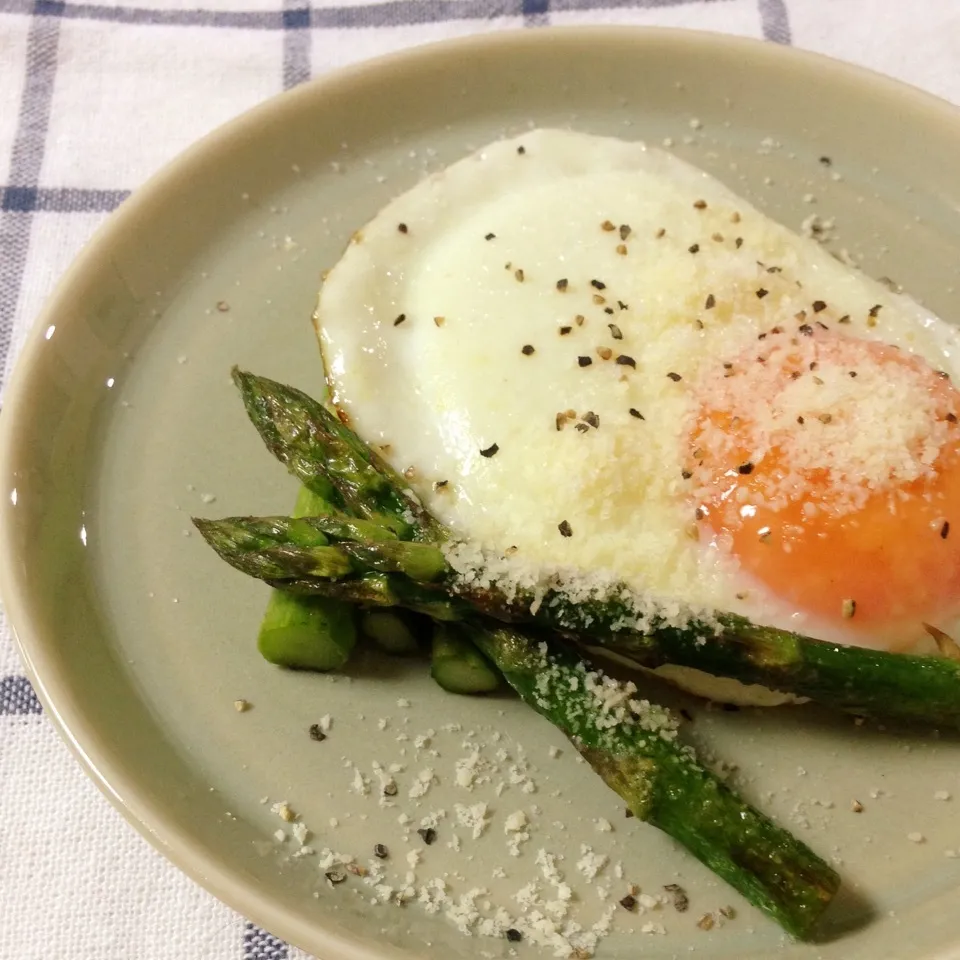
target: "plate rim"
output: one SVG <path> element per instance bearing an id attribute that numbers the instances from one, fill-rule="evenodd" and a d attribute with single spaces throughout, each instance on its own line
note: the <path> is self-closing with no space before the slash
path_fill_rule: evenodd
<path id="1" fill-rule="evenodd" d="M 833 71 L 839 80 L 874 91 L 956 127 L 960 136 L 960 107 L 932 93 L 872 69 L 811 51 L 744 36 L 680 28 L 630 25 L 592 25 L 510 29 L 424 43 L 347 65 L 270 97 L 207 133 L 158 169 L 100 225 L 57 283 L 32 323 L 5 388 L 0 423 L 0 486 L 5 494 L 14 484 L 14 467 L 30 428 L 29 402 L 45 342 L 43 333 L 56 316 L 58 325 L 67 322 L 72 291 L 103 262 L 103 254 L 160 195 L 210 161 L 210 155 L 228 151 L 232 142 L 255 133 L 266 119 L 279 119 L 284 112 L 296 113 L 302 101 L 338 96 L 357 82 L 386 81 L 394 72 L 500 47 L 502 57 L 558 41 L 586 48 L 609 41 L 633 44 L 661 43 L 708 51 L 722 47 L 777 66 Z M 362 943 L 355 937 L 307 922 L 296 909 L 207 855 L 164 805 L 141 790 L 136 772 L 112 759 L 97 728 L 85 719 L 82 697 L 59 666 L 56 645 L 33 621 L 25 584 L 28 574 L 16 560 L 15 522 L 0 523 L 0 598 L 21 662 L 45 713 L 79 765 L 107 799 L 155 850 L 200 886 L 243 917 L 288 942 L 322 950 L 325 960 L 383 960 L 390 948 Z"/>

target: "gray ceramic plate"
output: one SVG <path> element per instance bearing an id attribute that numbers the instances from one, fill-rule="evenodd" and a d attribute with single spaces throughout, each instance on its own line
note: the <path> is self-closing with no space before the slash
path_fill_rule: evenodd
<path id="1" fill-rule="evenodd" d="M 312 857 L 290 858 L 297 842 L 273 839 L 282 823 L 260 799 L 289 800 L 324 846 L 366 857 L 374 840 L 391 846 L 390 870 L 407 870 L 400 811 L 418 818 L 441 807 L 451 812 L 417 877 L 446 876 L 455 892 L 481 884 L 498 903 L 538 873 L 533 857 L 540 846 L 563 853 L 572 878 L 581 842 L 624 862 L 625 880 L 606 870 L 612 897 L 631 879 L 651 893 L 674 881 L 688 889 L 692 909 L 618 921 L 600 956 L 653 956 L 854 958 L 960 957 L 960 861 L 944 855 L 960 846 L 958 743 L 922 732 L 900 737 L 799 711 L 723 714 L 696 708 L 699 739 L 740 764 L 739 787 L 839 864 L 847 886 L 823 945 L 788 945 L 774 928 L 655 831 L 625 820 L 613 797 L 566 752 L 552 758 L 559 736 L 512 700 L 456 700 L 438 691 L 419 666 L 357 667 L 352 681 L 281 672 L 260 661 L 252 642 L 266 593 L 221 565 L 188 530 L 190 513 L 282 512 L 293 502 L 294 486 L 260 448 L 227 379 L 233 362 L 320 392 L 321 369 L 309 321 L 320 270 L 334 262 L 349 235 L 386 201 L 429 171 L 496 137 L 537 124 L 661 141 L 729 183 L 775 217 L 796 227 L 813 210 L 836 219 L 837 238 L 872 274 L 892 276 L 944 317 L 960 314 L 955 284 L 960 256 L 960 119 L 951 107 L 912 89 L 822 58 L 751 42 L 691 33 L 617 28 L 519 33 L 446 44 L 363 65 L 274 100 L 200 143 L 123 206 L 73 267 L 41 317 L 6 396 L 2 420 L 2 571 L 4 598 L 40 698 L 91 776 L 153 844 L 212 892 L 271 930 L 330 960 L 501 955 L 510 944 L 458 935 L 449 921 L 419 909 L 373 906 L 360 879 L 328 889 Z M 510 752 L 491 782 L 468 795 L 452 784 L 469 732 Z M 349 761 L 405 764 L 396 808 L 350 791 Z M 487 800 L 494 816 L 485 837 L 451 850 L 454 802 Z M 514 809 L 526 809 L 538 826 L 520 858 L 508 857 L 501 824 Z M 707 934 L 695 920 L 729 902 L 738 918 Z M 416 807 L 406 791 L 426 766 L 440 778 Z M 509 783 L 508 767 L 524 754 L 537 793 Z M 335 719 L 327 742 L 311 742 L 306 728 L 327 712 Z M 587 923 L 603 907 L 592 886 L 578 881 Z M 649 921 L 663 924 L 667 936 L 625 932 Z M 416 749 L 413 738 L 434 727 L 433 747 Z M 595 817 L 610 819 L 614 833 L 597 832 Z M 232 704 L 240 696 L 255 706 L 241 715 Z"/>

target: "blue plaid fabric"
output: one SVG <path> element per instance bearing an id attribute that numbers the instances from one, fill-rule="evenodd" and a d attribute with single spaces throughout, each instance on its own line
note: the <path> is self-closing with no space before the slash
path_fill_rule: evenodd
<path id="1" fill-rule="evenodd" d="M 956 39 L 960 34 L 960 4 L 955 0 L 914 0 L 908 5 L 861 0 L 349 0 L 334 4 L 287 0 L 196 0 L 69 2 L 61 0 L 0 0 L 0 376 L 5 383 L 29 327 L 56 280 L 105 216 L 150 174 L 212 128 L 272 95 L 347 63 L 432 40 L 511 28 L 598 23 L 665 25 L 736 33 L 804 47 L 857 61 L 960 102 L 960 72 L 956 68 Z M 293 960 L 304 955 L 233 914 L 154 853 L 103 800 L 59 743 L 18 663 L 6 623 L 0 624 L 0 960 L 183 960 Z"/>

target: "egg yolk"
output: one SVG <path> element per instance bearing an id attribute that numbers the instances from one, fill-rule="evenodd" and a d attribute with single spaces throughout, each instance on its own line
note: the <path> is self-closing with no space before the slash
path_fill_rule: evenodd
<path id="1" fill-rule="evenodd" d="M 923 624 L 957 612 L 960 600 L 960 395 L 946 375 L 893 346 L 836 334 L 834 325 L 805 323 L 802 316 L 786 330 L 776 327 L 699 384 L 696 420 L 690 432 L 686 476 L 691 481 L 699 531 L 736 558 L 742 570 L 790 607 L 825 625 L 841 627 L 852 643 L 906 650 L 925 634 Z"/>

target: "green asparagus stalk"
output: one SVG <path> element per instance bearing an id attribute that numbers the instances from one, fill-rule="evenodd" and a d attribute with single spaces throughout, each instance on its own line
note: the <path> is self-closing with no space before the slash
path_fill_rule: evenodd
<path id="1" fill-rule="evenodd" d="M 194 524 L 212 547 L 229 563 L 252 577 L 269 580 L 309 577 L 337 580 L 374 572 L 401 573 L 419 583 L 427 583 L 442 578 L 449 569 L 442 552 L 433 544 L 398 541 L 390 532 L 369 521 L 355 520 L 340 516 L 319 517 L 235 517 L 214 521 L 195 518 Z M 376 532 L 376 538 L 367 536 L 366 529 L 356 532 L 360 525 Z"/>
<path id="2" fill-rule="evenodd" d="M 307 487 L 335 488 L 349 508 L 390 528 L 402 539 L 440 540 L 445 536 L 445 528 L 427 512 L 402 478 L 377 454 L 322 404 L 297 389 L 242 371 L 235 367 L 231 374 L 239 389 L 249 417 L 269 450 Z"/>
<path id="3" fill-rule="evenodd" d="M 237 517 L 221 521 L 194 520 L 195 525 L 207 541 L 222 557 L 244 573 L 265 580 L 312 576 L 328 579 L 340 579 L 360 570 L 341 545 L 334 545 L 309 519 Z"/>
<path id="4" fill-rule="evenodd" d="M 558 586 L 503 588 L 480 570 L 468 578 L 457 575 L 439 545 L 395 541 L 313 546 L 311 537 L 276 518 L 253 521 L 234 517 L 224 521 L 199 521 L 201 532 L 224 559 L 253 576 L 260 576 L 291 592 L 341 598 L 368 570 L 388 573 L 368 602 L 422 609 L 425 604 L 442 601 L 448 604 L 445 617 L 462 619 L 480 613 L 504 622 L 533 623 L 618 652 L 644 667 L 677 664 L 799 695 L 859 715 L 952 726 L 960 722 L 960 662 L 951 658 L 881 652 L 823 642 L 775 628 L 759 626 L 736 614 L 720 613 L 713 621 L 693 619 L 681 628 L 656 619 L 640 608 L 625 584 L 615 584 L 586 598 L 574 598 Z M 327 572 L 309 573 L 311 566 Z"/>
<path id="5" fill-rule="evenodd" d="M 474 643 L 455 626 L 437 622 L 433 631 L 431 675 L 440 686 L 449 692 L 461 694 L 479 694 L 493 692 L 500 686 L 499 676 Z M 481 637 L 487 631 L 477 627 L 474 633 Z"/>
<path id="6" fill-rule="evenodd" d="M 399 656 L 410 656 L 420 652 L 420 646 L 415 635 L 398 611 L 391 609 L 374 609 L 365 611 L 360 617 L 360 628 L 362 633 L 369 638 L 384 652 Z"/>
<path id="7" fill-rule="evenodd" d="M 271 598 L 261 624 L 257 640 L 258 651 L 269 662 L 292 669 L 330 671 L 342 669 L 348 661 L 356 643 L 356 630 L 352 608 L 344 602 L 320 597 L 304 597 L 276 590 Z"/>
<path id="8" fill-rule="evenodd" d="M 560 729 L 573 743 L 594 770 L 625 801 L 632 814 L 666 832 L 794 936 L 807 938 L 841 884 L 837 873 L 805 845 L 753 808 L 697 762 L 692 750 L 677 741 L 677 722 L 666 710 L 636 697 L 633 683 L 619 683 L 590 668 L 569 650 L 555 643 L 539 642 L 514 628 L 480 629 L 467 625 L 471 637 L 501 671 L 523 700 Z"/>
<path id="9" fill-rule="evenodd" d="M 352 608 L 338 600 L 321 597 L 303 596 L 275 589 L 271 593 L 257 637 L 257 648 L 268 662 L 293 669 L 336 670 L 344 667 L 352 652 L 357 640 Z M 327 513 L 332 502 L 339 502 L 339 495 L 332 485 L 317 483 L 313 489 L 303 486 L 299 491 L 293 512 L 294 518 Z"/>

